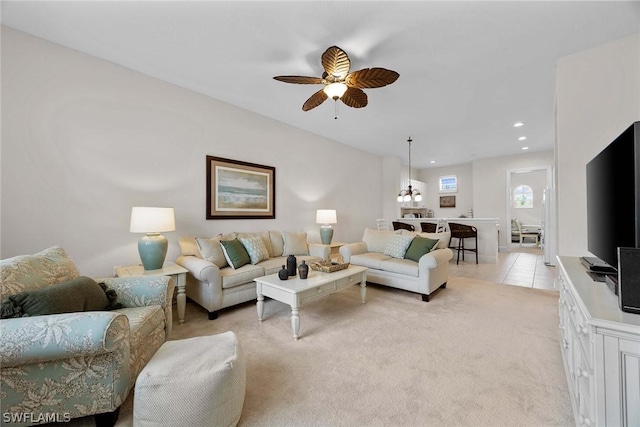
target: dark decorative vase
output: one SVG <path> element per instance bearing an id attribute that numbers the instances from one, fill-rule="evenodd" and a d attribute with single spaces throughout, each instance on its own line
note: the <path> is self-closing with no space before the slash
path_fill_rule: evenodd
<path id="1" fill-rule="evenodd" d="M 278 272 L 278 275 L 280 280 L 287 280 L 289 275 L 287 270 L 285 267 L 285 265 L 282 265 L 282 269 Z"/>
<path id="2" fill-rule="evenodd" d="M 304 260 L 303 260 L 301 264 L 298 267 L 300 279 L 307 279 L 309 270 L 309 266 L 306 264 Z"/>
<path id="3" fill-rule="evenodd" d="M 286 268 L 289 276 L 294 277 L 292 276 L 296 276 L 297 262 L 297 260 L 294 255 L 290 255 L 287 257 L 286 264 Z"/>

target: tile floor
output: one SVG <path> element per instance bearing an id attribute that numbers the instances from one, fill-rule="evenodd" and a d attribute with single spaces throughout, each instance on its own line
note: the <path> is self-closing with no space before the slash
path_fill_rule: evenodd
<path id="1" fill-rule="evenodd" d="M 521 247 L 517 244 L 513 244 L 510 252 L 499 252 L 497 264 L 475 264 L 475 256 L 466 257 L 466 261 L 461 261 L 457 266 L 454 258 L 450 264 L 450 275 L 455 276 L 472 278 L 506 284 L 543 289 L 554 289 L 554 280 L 556 272 L 556 267 L 544 265 L 542 250 L 531 245 L 525 245 Z M 467 254 L 474 255 L 469 251 Z"/>

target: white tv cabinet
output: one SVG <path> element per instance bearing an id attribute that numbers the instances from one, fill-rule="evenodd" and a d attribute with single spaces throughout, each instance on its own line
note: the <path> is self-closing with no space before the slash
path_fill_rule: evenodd
<path id="1" fill-rule="evenodd" d="M 640 426 L 640 316 L 619 310 L 617 296 L 603 283 L 593 281 L 587 274 L 586 269 L 577 257 L 559 256 L 555 287 L 559 290 L 559 323 L 562 353 L 576 422 L 576 426 Z"/>

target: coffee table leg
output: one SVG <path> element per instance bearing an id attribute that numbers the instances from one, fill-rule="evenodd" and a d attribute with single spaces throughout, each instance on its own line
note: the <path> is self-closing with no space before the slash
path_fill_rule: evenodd
<path id="1" fill-rule="evenodd" d="M 362 304 L 364 305 L 366 302 L 366 281 L 361 281 L 360 286 L 361 305 Z"/>
<path id="2" fill-rule="evenodd" d="M 263 318 L 263 316 L 264 296 L 261 294 L 257 294 L 257 310 L 258 318 L 259 322 L 262 322 Z"/>
<path id="3" fill-rule="evenodd" d="M 299 315 L 299 311 L 298 307 L 293 307 L 292 305 L 291 317 L 291 321 L 293 332 L 293 339 L 297 341 L 299 337 L 300 321 Z"/>

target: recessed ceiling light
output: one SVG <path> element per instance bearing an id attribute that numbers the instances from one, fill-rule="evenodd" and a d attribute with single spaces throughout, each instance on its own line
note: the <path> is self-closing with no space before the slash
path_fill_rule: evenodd
<path id="1" fill-rule="evenodd" d="M 524 123 L 522 122 L 517 122 L 512 126 L 516 127 L 520 127 L 524 125 Z"/>
<path id="2" fill-rule="evenodd" d="M 435 164 L 437 162 L 435 160 L 431 160 L 430 162 L 431 164 Z"/>
<path id="3" fill-rule="evenodd" d="M 526 136 L 522 136 L 518 138 L 519 141 L 523 141 L 527 139 L 527 138 Z"/>
<path id="4" fill-rule="evenodd" d="M 524 146 L 526 147 L 522 147 L 522 150 L 527 150 L 530 148 L 528 147 Z"/>

